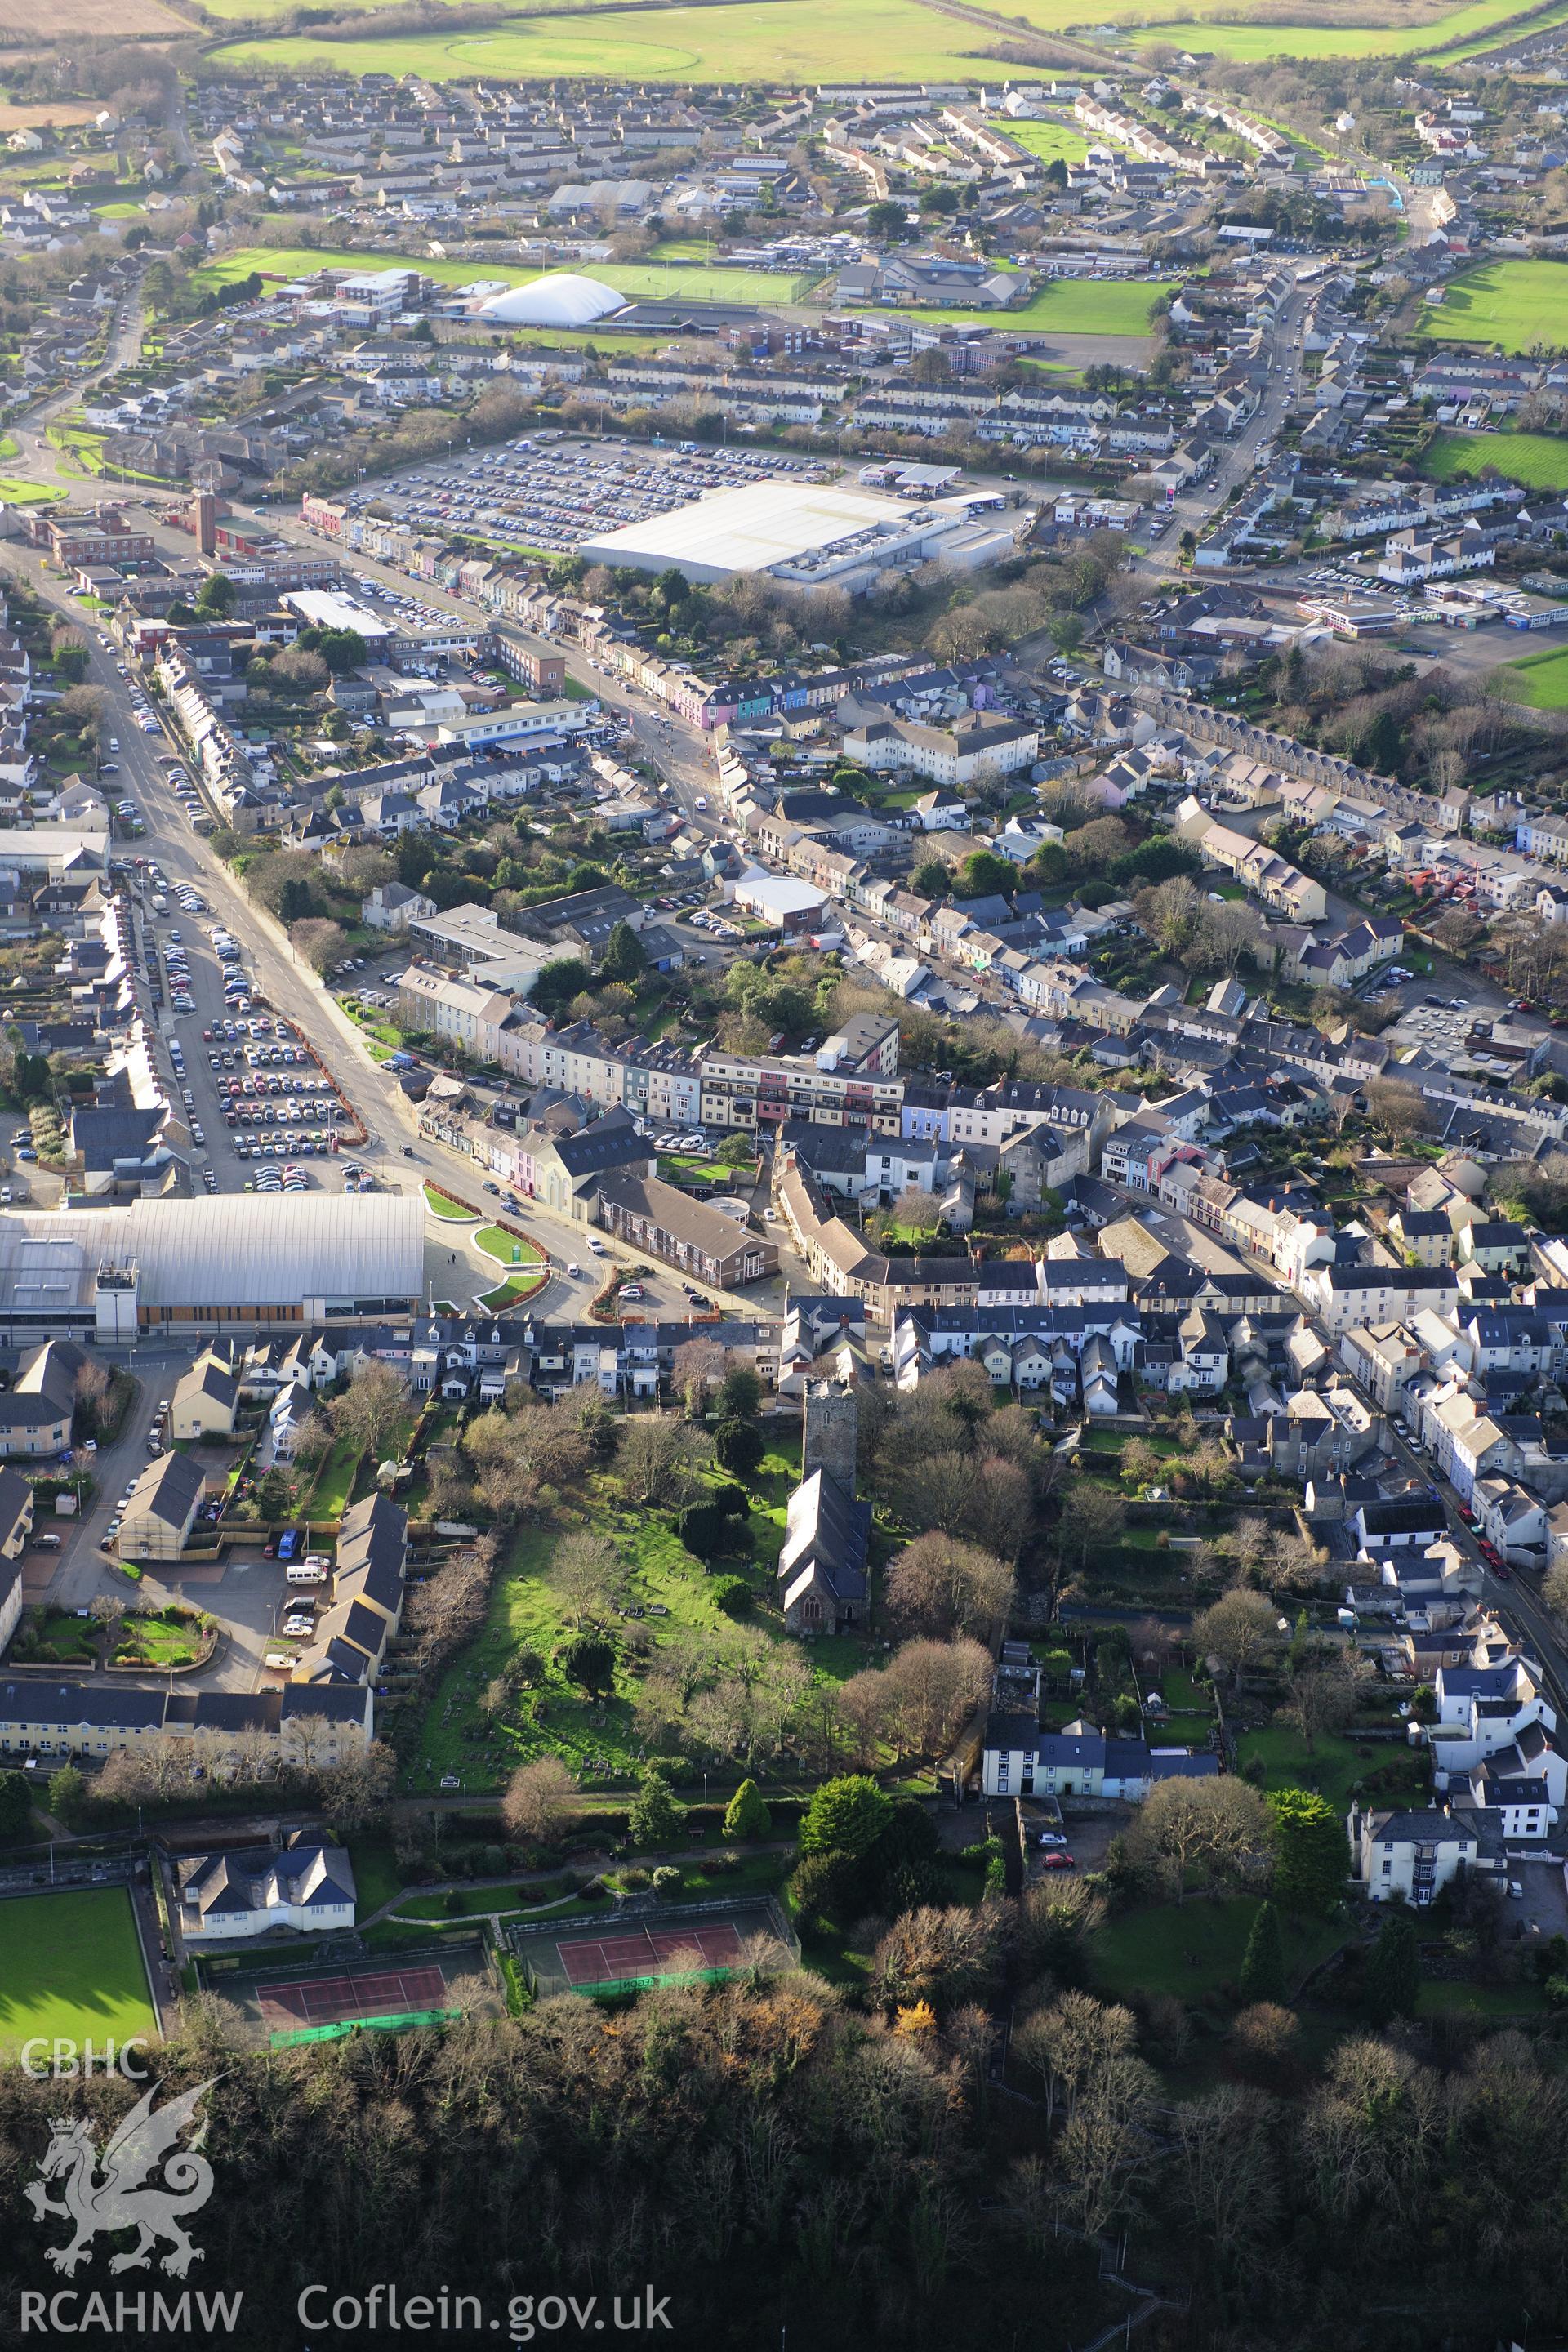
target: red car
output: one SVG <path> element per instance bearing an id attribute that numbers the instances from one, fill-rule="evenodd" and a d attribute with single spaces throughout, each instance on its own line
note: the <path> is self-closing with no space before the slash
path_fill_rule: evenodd
<path id="1" fill-rule="evenodd" d="M 1048 1852 L 1042 1856 L 1042 1866 L 1048 1870 L 1070 1870 L 1076 1866 L 1074 1855 L 1058 1849 Z"/>

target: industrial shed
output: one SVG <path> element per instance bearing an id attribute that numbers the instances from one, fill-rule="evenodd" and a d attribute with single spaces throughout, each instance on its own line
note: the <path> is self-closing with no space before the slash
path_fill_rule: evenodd
<path id="1" fill-rule="evenodd" d="M 397 1195 L 283 1195 L 135 1201 L 121 1209 L 9 1213 L 0 1218 L 0 1240 L 17 1231 L 30 1240 L 79 1247 L 101 1297 L 112 1297 L 123 1336 L 169 1327 L 279 1326 L 347 1316 L 404 1314 L 417 1308 L 424 1293 L 424 1214 L 419 1200 Z M 99 1336 L 111 1336 L 100 1311 Z"/>

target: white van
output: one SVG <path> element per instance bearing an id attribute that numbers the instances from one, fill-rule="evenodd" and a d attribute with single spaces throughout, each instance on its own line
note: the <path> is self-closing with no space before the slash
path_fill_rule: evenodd
<path id="1" fill-rule="evenodd" d="M 289 1586 L 316 1586 L 327 1581 L 327 1569 L 323 1561 L 311 1558 L 300 1562 L 291 1563 L 286 1569 L 286 1580 Z"/>

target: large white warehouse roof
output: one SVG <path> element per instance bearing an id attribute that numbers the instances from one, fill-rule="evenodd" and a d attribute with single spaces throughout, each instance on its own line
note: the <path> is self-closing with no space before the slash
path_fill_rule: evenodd
<path id="1" fill-rule="evenodd" d="M 139 1200 L 125 1208 L 0 1214 L 0 1255 L 10 1236 L 79 1245 L 91 1265 L 133 1264 L 139 1268 L 142 1307 L 300 1308 L 313 1316 L 357 1301 L 416 1299 L 424 1291 L 424 1212 L 418 1198 L 394 1194 L 297 1195 Z"/>
<path id="2" fill-rule="evenodd" d="M 673 510 L 584 541 L 578 551 L 589 561 L 657 570 L 674 565 L 694 583 L 721 581 L 742 572 L 785 567 L 865 538 L 869 548 L 885 537 L 889 542 L 914 521 L 932 530 L 952 528 L 952 518 L 867 491 L 775 478 L 716 493 Z"/>
<path id="3" fill-rule="evenodd" d="M 625 307 L 626 298 L 598 279 L 573 273 L 552 273 L 489 298 L 479 307 L 479 317 L 492 322 L 578 328 L 592 323 Z"/>

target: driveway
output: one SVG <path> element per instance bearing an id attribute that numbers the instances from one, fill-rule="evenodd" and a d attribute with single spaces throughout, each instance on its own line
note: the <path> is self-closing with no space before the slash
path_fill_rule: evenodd
<path id="1" fill-rule="evenodd" d="M 247 1692 L 278 1680 L 262 1664 L 289 1599 L 297 1597 L 287 1583 L 285 1568 L 275 1559 L 265 1559 L 259 1546 L 239 1554 L 231 1552 L 216 1573 L 210 1564 L 184 1574 L 177 1563 L 170 1563 L 155 1577 L 149 1573 L 143 1586 L 152 1606 L 170 1598 L 207 1612 L 221 1621 L 225 1632 L 210 1665 L 183 1678 L 187 1687 Z"/>
<path id="2" fill-rule="evenodd" d="M 1504 1935 L 1511 1941 L 1521 1929 L 1521 1939 L 1531 1946 L 1561 1934 L 1568 1937 L 1568 1892 L 1561 1856 L 1545 1856 L 1522 1863 L 1510 1861 L 1508 1867 L 1509 1881 L 1522 1886 L 1522 1899 L 1506 1897 L 1504 1905 Z"/>
<path id="3" fill-rule="evenodd" d="M 140 1384 L 116 1443 L 92 1457 L 96 1494 L 78 1522 L 47 1517 L 40 1523 L 63 1534 L 63 1548 L 47 1595 L 50 1605 L 71 1609 L 88 1605 L 99 1591 L 112 1591 L 124 1597 L 133 1590 L 100 1549 L 110 1518 L 118 1512 L 120 1494 L 146 1466 L 151 1458 L 146 1443 L 158 1402 L 171 1394 L 175 1381 L 193 1359 L 191 1354 L 151 1349 L 137 1351 L 131 1367 Z"/>

